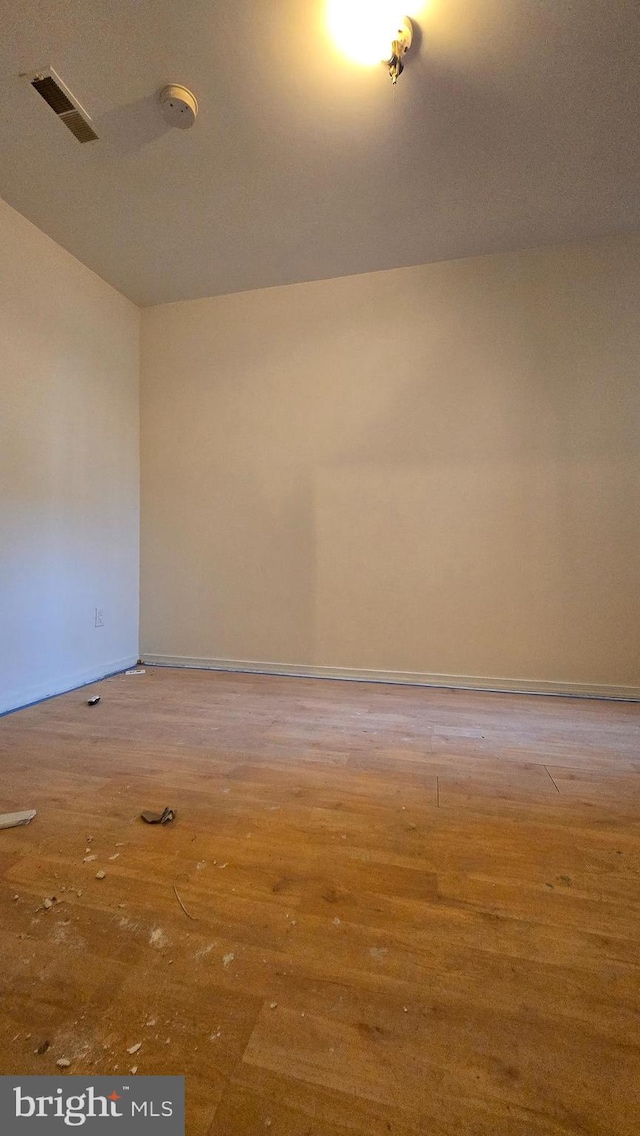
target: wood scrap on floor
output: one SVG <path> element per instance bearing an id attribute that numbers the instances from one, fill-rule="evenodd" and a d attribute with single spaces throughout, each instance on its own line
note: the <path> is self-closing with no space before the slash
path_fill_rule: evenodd
<path id="1" fill-rule="evenodd" d="M 193 921 L 197 921 L 197 918 L 190 913 L 186 908 L 177 890 L 175 883 L 173 885 L 173 890 L 177 900 L 185 915 Z"/>
<path id="2" fill-rule="evenodd" d="M 19 812 L 0 814 L 0 829 L 8 829 L 29 824 L 33 818 L 37 815 L 37 810 L 33 809 Z"/>

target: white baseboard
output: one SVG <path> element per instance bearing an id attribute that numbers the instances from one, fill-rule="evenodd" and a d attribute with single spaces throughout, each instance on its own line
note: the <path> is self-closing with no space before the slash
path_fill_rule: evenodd
<path id="1" fill-rule="evenodd" d="M 110 661 L 69 675 L 65 677 L 32 687 L 4 692 L 0 701 L 0 715 L 24 708 L 35 703 L 70 691 L 99 680 L 135 665 L 138 659 L 138 655 L 131 655 L 123 658 Z"/>
<path id="2" fill-rule="evenodd" d="M 640 687 L 573 683 L 569 682 L 503 678 L 362 669 L 230 659 L 181 657 L 145 653 L 141 660 L 149 665 L 310 678 L 336 679 L 346 681 L 361 681 L 378 683 L 513 693 L 605 699 L 621 701 L 640 701 Z"/>

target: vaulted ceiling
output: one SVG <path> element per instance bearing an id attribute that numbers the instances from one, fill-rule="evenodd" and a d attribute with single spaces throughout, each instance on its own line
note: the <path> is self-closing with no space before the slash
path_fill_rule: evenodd
<path id="1" fill-rule="evenodd" d="M 493 252 L 640 228 L 640 135 L 639 108 L 640 10 L 635 0 L 436 0 L 406 7 L 417 18 L 418 36 L 395 92 L 382 65 L 368 69 L 350 63 L 337 52 L 327 31 L 325 0 L 35 0 L 0 0 L 0 82 L 0 195 L 124 294 L 142 305 Z M 19 73 L 51 64 L 89 112 L 100 140 L 81 146 Z M 169 80 L 193 88 L 201 113 L 191 131 L 166 127 L 154 96 Z"/>

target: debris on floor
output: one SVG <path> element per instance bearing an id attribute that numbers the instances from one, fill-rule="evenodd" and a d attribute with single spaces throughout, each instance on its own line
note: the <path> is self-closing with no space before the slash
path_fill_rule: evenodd
<path id="1" fill-rule="evenodd" d="M 125 675 L 136 675 L 145 674 L 146 672 L 144 668 L 133 668 L 125 671 Z"/>
<path id="2" fill-rule="evenodd" d="M 72 1063 L 70 1059 L 66 1058 L 59 1058 L 56 1063 L 59 1068 L 66 1068 L 70 1067 L 71 1063 Z"/>
<path id="3" fill-rule="evenodd" d="M 93 706 L 100 702 L 102 696 L 96 695 L 87 700 L 87 705 L 89 706 Z"/>
<path id="4" fill-rule="evenodd" d="M 164 825 L 171 822 L 175 819 L 176 812 L 173 808 L 166 807 L 161 814 L 150 811 L 143 811 L 140 815 L 143 820 L 149 824 L 159 824 Z"/>
<path id="5" fill-rule="evenodd" d="M 19 812 L 0 814 L 0 829 L 7 829 L 28 824 L 36 815 L 37 810 L 33 809 Z"/>
<path id="6" fill-rule="evenodd" d="M 185 915 L 193 921 L 197 921 L 196 917 L 191 914 L 186 908 L 176 888 L 175 884 L 173 884 L 173 890 L 177 900 L 179 904 Z"/>
<path id="7" fill-rule="evenodd" d="M 106 873 L 102 870 L 101 870 L 96 873 L 96 879 L 101 880 L 105 878 L 106 877 Z"/>
<path id="8" fill-rule="evenodd" d="M 50 1041 L 46 1040 L 41 1043 L 41 1045 L 36 1049 L 35 1053 L 38 1055 L 42 1055 L 47 1052 L 50 1047 Z"/>
<path id="9" fill-rule="evenodd" d="M 127 1052 L 132 1055 L 138 1052 L 142 1046 L 142 1042 L 140 1041 L 127 1049 Z"/>
<path id="10" fill-rule="evenodd" d="M 58 901 L 55 895 L 51 897 L 45 898 L 40 906 L 36 908 L 34 914 L 37 914 L 42 911 L 47 911 L 53 908 L 53 907 Z"/>
<path id="11" fill-rule="evenodd" d="M 376 947 L 372 947 L 369 952 L 370 956 L 375 959 L 379 960 L 383 959 L 387 956 L 388 952 L 388 948 Z"/>

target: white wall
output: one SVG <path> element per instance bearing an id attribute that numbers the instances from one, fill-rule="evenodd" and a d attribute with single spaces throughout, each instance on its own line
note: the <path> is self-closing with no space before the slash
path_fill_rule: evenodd
<path id="1" fill-rule="evenodd" d="M 302 670 L 329 668 L 455 676 L 462 682 L 536 689 L 594 689 L 621 693 L 640 690 L 640 531 L 639 486 L 640 240 L 620 238 L 509 255 L 437 264 L 156 307 L 143 312 L 142 393 L 142 645 L 143 657 L 287 665 Z"/>
<path id="2" fill-rule="evenodd" d="M 131 663 L 138 655 L 138 552 L 139 496 L 138 442 L 139 310 L 0 200 L 0 712 L 69 688 Z M 94 628 L 94 608 L 104 608 L 105 627 Z"/>

